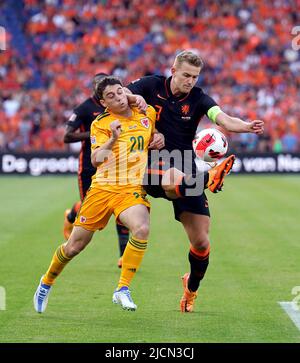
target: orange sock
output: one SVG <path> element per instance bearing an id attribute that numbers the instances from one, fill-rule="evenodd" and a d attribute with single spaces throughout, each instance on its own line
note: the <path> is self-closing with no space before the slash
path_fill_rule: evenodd
<path id="1" fill-rule="evenodd" d="M 136 239 L 133 235 L 129 240 L 125 249 L 123 256 L 122 265 L 122 269 L 120 279 L 118 285 L 118 289 L 124 286 L 129 286 L 131 281 L 139 267 L 141 263 L 147 247 L 147 240 Z"/>
<path id="2" fill-rule="evenodd" d="M 57 249 L 54 254 L 52 260 L 48 269 L 42 280 L 42 282 L 46 284 L 47 285 L 53 285 L 57 277 L 61 272 L 65 266 L 72 258 L 68 258 L 65 254 L 63 249 L 63 245 L 62 245 L 57 248 Z"/>

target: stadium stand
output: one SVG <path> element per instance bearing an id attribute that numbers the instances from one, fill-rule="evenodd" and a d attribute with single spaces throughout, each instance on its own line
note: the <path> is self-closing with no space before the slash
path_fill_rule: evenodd
<path id="1" fill-rule="evenodd" d="M 247 119 L 262 118 L 266 123 L 266 133 L 261 138 L 251 134 L 229 135 L 231 147 L 237 151 L 247 151 L 300 152 L 300 51 L 292 49 L 292 28 L 300 24 L 299 1 L 281 0 L 266 2 L 255 0 L 227 2 L 221 1 L 216 2 L 191 0 L 184 1 L 162 0 L 104 0 L 100 1 L 86 0 L 47 0 L 42 2 L 37 0 L 0 1 L 0 25 L 7 29 L 7 49 L 0 52 L 0 151 L 68 150 L 68 146 L 63 143 L 64 126 L 73 108 L 89 95 L 91 76 L 100 71 L 118 76 L 126 82 L 147 74 L 168 74 L 174 54 L 183 49 L 198 49 L 205 62 L 205 68 L 199 79 L 202 88 L 218 101 L 225 112 Z"/>

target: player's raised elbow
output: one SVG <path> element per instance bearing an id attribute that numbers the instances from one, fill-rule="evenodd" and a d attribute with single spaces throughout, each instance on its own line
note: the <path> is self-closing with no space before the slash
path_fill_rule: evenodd
<path id="1" fill-rule="evenodd" d="M 70 134 L 71 133 L 65 133 L 63 139 L 64 143 L 71 143 L 72 142 L 72 138 Z"/>
<path id="2" fill-rule="evenodd" d="M 68 125 L 65 130 L 64 136 L 63 139 L 64 143 L 72 143 L 76 141 L 77 141 L 77 139 L 75 133 L 76 129 L 69 125 Z"/>

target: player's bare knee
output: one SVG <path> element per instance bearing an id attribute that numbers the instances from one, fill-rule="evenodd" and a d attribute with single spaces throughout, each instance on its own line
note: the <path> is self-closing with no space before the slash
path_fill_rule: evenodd
<path id="1" fill-rule="evenodd" d="M 162 184 L 162 187 L 166 193 L 171 193 L 175 191 L 175 185 L 166 184 Z"/>
<path id="2" fill-rule="evenodd" d="M 163 189 L 167 192 L 171 192 L 175 190 L 175 187 L 178 180 L 182 178 L 185 174 L 179 170 L 175 168 L 171 168 L 167 170 L 164 175 L 163 175 L 161 184 Z"/>
<path id="3" fill-rule="evenodd" d="M 177 195 L 175 190 L 175 186 L 174 185 L 174 190 L 170 191 L 166 191 L 165 189 L 165 192 L 166 196 L 170 199 L 178 199 L 178 195 Z"/>
<path id="4" fill-rule="evenodd" d="M 147 240 L 149 235 L 149 224 L 147 223 L 142 223 L 133 228 L 132 233 L 135 237 L 143 240 Z"/>
<path id="5" fill-rule="evenodd" d="M 195 249 L 200 252 L 207 250 L 210 246 L 210 242 L 207 234 L 204 233 L 197 236 L 191 243 L 194 249 Z"/>
<path id="6" fill-rule="evenodd" d="M 79 248 L 78 246 L 74 245 L 69 245 L 67 244 L 64 248 L 64 252 L 66 256 L 66 257 L 71 258 L 75 256 L 81 252 L 83 248 Z"/>
<path id="7" fill-rule="evenodd" d="M 174 188 L 174 186 L 175 185 L 171 184 L 170 176 L 168 175 L 164 175 L 161 182 L 161 185 L 165 192 L 172 192 Z"/>

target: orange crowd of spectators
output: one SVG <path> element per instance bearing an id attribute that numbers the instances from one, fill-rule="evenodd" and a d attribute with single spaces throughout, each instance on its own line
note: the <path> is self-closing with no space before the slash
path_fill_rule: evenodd
<path id="1" fill-rule="evenodd" d="M 49 0 L 42 2 L 35 0 L 24 0 L 22 19 L 23 31 L 29 45 L 28 51 L 35 64 L 35 69 L 30 66 L 27 58 L 21 56 L 19 50 L 9 46 L 13 43 L 8 35 L 8 48 L 0 53 L 0 150 L 30 151 L 37 150 L 67 150 L 69 146 L 62 143 L 65 123 L 75 106 L 84 100 L 91 92 L 91 77 L 99 71 L 119 76 L 125 83 L 147 74 L 161 74 L 169 76 L 174 54 L 184 49 L 197 49 L 204 61 L 205 66 L 199 78 L 199 85 L 218 102 L 225 112 L 244 119 L 263 119 L 266 124 L 266 133 L 261 137 L 244 134 L 228 134 L 232 148 L 245 151 L 300 151 L 300 51 L 292 46 L 293 38 L 292 29 L 300 23 L 299 11 L 300 1 L 278 0 L 274 2 L 264 2 L 257 0 L 239 0 L 233 2 L 201 0 L 131 0 Z M 28 85 L 35 71 L 39 76 L 42 84 L 37 88 Z"/>

